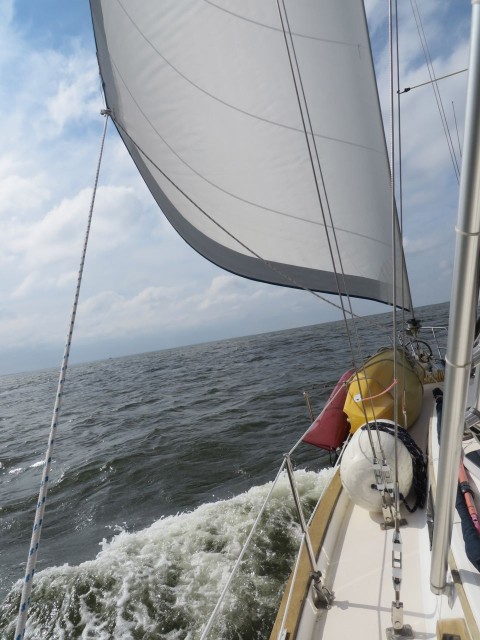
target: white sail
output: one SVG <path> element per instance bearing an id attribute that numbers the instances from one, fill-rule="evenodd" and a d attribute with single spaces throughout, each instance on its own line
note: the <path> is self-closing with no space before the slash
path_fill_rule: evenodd
<path id="1" fill-rule="evenodd" d="M 253 279 L 327 292 L 338 292 L 393 303 L 390 177 L 385 142 L 362 0 L 322 0 L 289 0 L 283 19 L 292 36 L 286 38 L 275 0 L 91 0 L 99 63 L 107 103 L 122 138 L 161 209 L 182 237 L 201 254 L 225 269 Z M 397 304 L 411 305 L 406 274 L 403 304 L 400 283 L 397 287 Z M 330 238 L 337 270 L 343 270 L 346 277 L 335 280 L 327 234 Z M 330 210 L 341 257 L 340 265 L 330 222 Z M 399 282 L 402 274 L 400 246 L 397 251 Z"/>

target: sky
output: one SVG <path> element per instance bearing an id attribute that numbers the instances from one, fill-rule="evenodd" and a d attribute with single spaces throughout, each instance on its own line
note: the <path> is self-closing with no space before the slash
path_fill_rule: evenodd
<path id="1" fill-rule="evenodd" d="M 104 119 L 98 114 L 103 106 L 88 1 L 67 2 L 59 0 L 0 0 L 0 374 L 60 365 L 73 297 Z M 255 283 L 224 272 L 198 255 L 175 234 L 144 185 L 113 127 L 109 127 L 72 348 L 73 363 L 282 329 L 340 319 L 340 313 L 304 292 Z M 415 306 L 449 300 L 458 188 L 431 87 L 425 86 L 402 95 L 402 130 L 405 249 Z M 418 1 L 437 77 L 468 67 L 470 5 L 468 0 Z M 410 4 L 401 2 L 401 86 L 413 86 L 429 79 Z M 380 87 L 388 78 L 385 53 L 385 1 L 368 0 L 366 4 Z M 454 101 L 460 141 L 462 137 L 466 73 L 440 82 L 443 103 L 458 155 L 458 147 L 452 105 Z M 353 308 L 359 313 L 379 313 L 389 308 L 360 300 Z M 388 102 L 388 94 L 379 96 L 383 106 Z"/>

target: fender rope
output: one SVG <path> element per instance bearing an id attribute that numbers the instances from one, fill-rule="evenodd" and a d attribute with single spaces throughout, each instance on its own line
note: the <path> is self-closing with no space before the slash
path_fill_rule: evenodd
<path id="1" fill-rule="evenodd" d="M 397 385 L 398 381 L 395 377 L 391 385 L 379 393 L 370 397 L 362 398 L 363 401 L 369 401 L 377 398 L 387 393 Z"/>

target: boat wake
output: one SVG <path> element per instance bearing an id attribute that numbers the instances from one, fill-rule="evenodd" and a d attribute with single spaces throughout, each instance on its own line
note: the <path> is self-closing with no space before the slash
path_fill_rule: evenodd
<path id="1" fill-rule="evenodd" d="M 162 518 L 146 529 L 135 533 L 121 532 L 110 541 L 103 540 L 102 549 L 95 559 L 76 566 L 65 565 L 46 569 L 36 574 L 26 636 L 37 640 L 85 638 L 108 639 L 194 639 L 199 638 L 271 485 L 265 484 L 231 499 L 203 505 L 192 512 Z M 240 638 L 244 640 L 268 637 L 281 593 L 299 542 L 300 535 L 287 478 L 282 477 L 274 491 L 259 527 L 226 599 L 220 616 L 210 634 L 211 638 Z M 306 514 L 310 513 L 330 476 L 331 469 L 319 473 L 299 471 L 296 475 Z M 2 637 L 13 637 L 21 584 L 19 580 L 0 607 L 0 629 Z"/>

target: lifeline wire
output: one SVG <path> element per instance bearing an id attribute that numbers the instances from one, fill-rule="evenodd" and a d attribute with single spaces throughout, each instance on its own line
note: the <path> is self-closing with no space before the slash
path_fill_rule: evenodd
<path id="1" fill-rule="evenodd" d="M 61 366 L 48 443 L 43 470 L 32 535 L 25 574 L 15 634 L 15 640 L 22 640 L 24 637 L 31 591 L 34 575 L 44 516 L 53 451 L 63 395 L 72 337 L 74 327 L 85 260 L 100 169 L 108 122 L 109 111 L 101 111 L 102 115 L 106 116 L 102 138 L 93 191 L 89 212 L 73 305 L 63 357 Z"/>
<path id="2" fill-rule="evenodd" d="M 252 537 L 274 489 L 283 471 L 287 461 L 284 459 L 274 480 L 271 487 L 253 524 L 249 534 L 240 553 L 213 611 L 199 640 L 205 640 L 211 629 L 232 581 L 240 565 L 242 559 L 248 547 Z"/>

